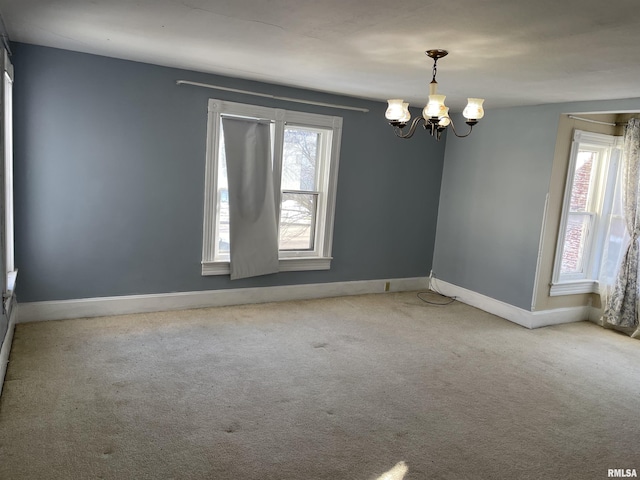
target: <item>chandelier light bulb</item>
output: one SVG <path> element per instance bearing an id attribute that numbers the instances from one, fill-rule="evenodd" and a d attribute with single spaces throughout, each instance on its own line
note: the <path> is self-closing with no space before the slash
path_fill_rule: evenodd
<path id="1" fill-rule="evenodd" d="M 402 105 L 402 112 L 403 114 L 399 121 L 404 123 L 408 123 L 411 118 L 411 115 L 409 109 L 409 103 L 407 102 L 403 102 Z"/>
<path id="2" fill-rule="evenodd" d="M 449 107 L 445 107 L 445 111 L 444 113 L 439 119 L 438 125 L 441 127 L 447 127 L 451 122 L 451 121 L 449 117 Z"/>
<path id="3" fill-rule="evenodd" d="M 444 104 L 444 101 L 446 97 L 445 95 L 429 95 L 429 100 L 426 106 L 423 111 L 423 115 L 426 119 L 431 118 L 437 118 L 443 116 L 446 112 L 446 108 Z"/>
<path id="4" fill-rule="evenodd" d="M 402 99 L 388 99 L 388 107 L 385 113 L 386 119 L 390 121 L 398 121 L 403 118 L 404 114 L 404 107 Z"/>
<path id="5" fill-rule="evenodd" d="M 484 99 L 478 98 L 468 98 L 468 103 L 463 112 L 463 116 L 469 120 L 478 120 L 483 118 L 484 114 L 483 105 Z"/>

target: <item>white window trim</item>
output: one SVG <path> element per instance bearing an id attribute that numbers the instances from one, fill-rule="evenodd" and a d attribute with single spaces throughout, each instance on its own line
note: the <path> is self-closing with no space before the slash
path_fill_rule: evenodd
<path id="1" fill-rule="evenodd" d="M 599 293 L 599 283 L 594 280 L 574 280 L 576 281 L 563 282 L 552 284 L 550 291 L 550 296 L 558 296 L 588 293 Z"/>
<path id="2" fill-rule="evenodd" d="M 3 250 L 5 272 L 2 286 L 3 308 L 3 313 L 10 311 L 11 301 L 14 294 L 18 271 L 15 267 L 14 252 L 14 215 L 13 168 L 13 93 L 14 71 L 6 49 L 2 49 L 2 91 L 1 95 L 2 101 L 3 129 L 1 134 L 2 142 L 2 173 L 4 197 L 4 203 L 2 211 L 4 217 L 1 222 L 4 228 L 3 237 L 4 252 Z"/>
<path id="3" fill-rule="evenodd" d="M 602 217 L 610 211 L 616 179 L 616 173 L 619 162 L 619 147 L 621 143 L 620 137 L 578 130 L 574 130 L 563 200 L 561 219 L 558 234 L 550 292 L 550 296 L 557 296 L 587 293 L 599 293 L 599 285 L 597 279 L 600 265 L 593 260 L 602 258 L 605 233 L 602 228 Z M 612 154 L 601 160 L 602 164 L 597 167 L 601 170 L 598 174 L 600 183 L 596 187 L 597 202 L 599 206 L 593 225 L 594 235 L 589 239 L 591 254 L 584 269 L 585 273 L 581 275 L 561 275 L 560 273 L 570 202 L 578 150 L 581 144 L 610 149 Z"/>
<path id="4" fill-rule="evenodd" d="M 319 232 L 324 232 L 316 237 L 316 247 L 314 252 L 280 252 L 279 271 L 329 270 L 331 265 L 337 183 L 342 125 L 342 118 L 338 117 L 257 106 L 213 99 L 208 100 L 208 114 L 205 181 L 202 264 L 202 276 L 230 274 L 230 265 L 228 261 L 217 261 L 215 257 L 217 196 L 217 161 L 220 131 L 220 120 L 222 115 L 233 115 L 270 120 L 274 122 L 276 132 L 283 131 L 286 124 L 324 128 L 332 130 L 330 158 L 330 163 L 327 174 L 327 194 L 324 199 L 326 203 L 326 215 L 319 219 Z M 274 151 L 274 190 L 276 197 L 276 205 L 280 206 L 280 189 L 282 153 L 282 135 L 275 134 Z"/>

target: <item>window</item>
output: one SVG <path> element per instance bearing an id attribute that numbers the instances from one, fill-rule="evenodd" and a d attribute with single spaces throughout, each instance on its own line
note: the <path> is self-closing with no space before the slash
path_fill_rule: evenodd
<path id="1" fill-rule="evenodd" d="M 603 246 L 610 222 L 615 220 L 612 216 L 612 206 L 616 183 L 620 151 L 618 137 L 575 130 L 571 150 L 554 268 L 551 295 L 596 292 L 602 257 Z"/>
<path id="2" fill-rule="evenodd" d="M 10 62 L 7 51 L 3 49 L 1 54 L 3 63 L 2 76 L 2 90 L 0 94 L 2 109 L 2 129 L 0 136 L 2 143 L 2 174 L 3 180 L 0 189 L 3 193 L 2 198 L 4 204 L 2 210 L 3 216 L 0 222 L 3 226 L 2 236 L 1 240 L 4 270 L 3 289 L 3 313 L 9 311 L 16 281 L 17 271 L 14 264 L 14 221 L 13 178 L 13 67 Z"/>
<path id="3" fill-rule="evenodd" d="M 209 103 L 208 123 L 202 270 L 203 275 L 229 274 L 230 243 L 229 232 L 229 201 L 226 162 L 222 118 L 227 117 L 268 120 L 271 127 L 273 170 L 275 199 L 277 207 L 279 257 L 280 271 L 330 269 L 338 164 L 342 122 L 341 117 L 336 117 L 241 104 L 211 99 Z"/>

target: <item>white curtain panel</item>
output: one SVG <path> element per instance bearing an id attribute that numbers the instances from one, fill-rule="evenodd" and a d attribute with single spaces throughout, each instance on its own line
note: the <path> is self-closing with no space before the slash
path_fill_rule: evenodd
<path id="1" fill-rule="evenodd" d="M 612 289 L 606 293 L 603 321 L 614 326 L 633 330 L 632 336 L 639 336 L 638 321 L 640 293 L 638 279 L 639 268 L 640 208 L 638 204 L 640 197 L 640 119 L 629 119 L 625 133 L 622 158 L 622 189 L 623 215 L 629 238 L 628 246 L 625 252 Z"/>
<path id="2" fill-rule="evenodd" d="M 622 186 L 624 174 L 621 161 L 621 167 L 617 171 L 617 176 L 615 182 L 615 189 L 612 201 L 611 213 L 607 219 L 607 234 L 605 238 L 605 243 L 603 247 L 603 254 L 599 278 L 599 291 L 602 307 L 605 308 L 609 303 L 614 291 L 623 259 L 629 247 L 630 237 L 624 219 L 624 209 L 622 193 Z M 599 324 L 604 327 L 612 327 L 603 316 Z"/>
<path id="3" fill-rule="evenodd" d="M 269 123 L 255 120 L 223 118 L 222 122 L 223 126 L 227 167 L 229 202 L 230 252 L 230 273 L 231 280 L 274 273 L 278 272 L 278 244 L 271 155 L 271 139 Z"/>

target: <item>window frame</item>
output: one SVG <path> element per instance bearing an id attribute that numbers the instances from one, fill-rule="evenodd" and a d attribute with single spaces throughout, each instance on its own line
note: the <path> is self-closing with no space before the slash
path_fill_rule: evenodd
<path id="1" fill-rule="evenodd" d="M 277 200 L 278 210 L 278 235 L 280 235 L 280 214 L 282 210 L 282 195 L 287 194 L 315 195 L 316 199 L 315 218 L 313 237 L 313 249 L 283 249 L 279 250 L 279 259 L 289 259 L 321 256 L 327 239 L 324 235 L 327 219 L 326 213 L 328 206 L 328 195 L 326 194 L 332 166 L 333 145 L 334 129 L 326 126 L 314 125 L 290 122 L 285 122 L 284 130 L 289 127 L 312 131 L 320 132 L 321 137 L 317 159 L 329 158 L 328 162 L 324 161 L 318 166 L 317 175 L 314 186 L 314 190 L 293 190 L 280 186 L 280 196 Z M 282 170 L 279 178 L 282 179 Z"/>
<path id="2" fill-rule="evenodd" d="M 1 157 L 2 166 L 1 171 L 2 184 L 0 189 L 3 199 L 1 223 L 2 229 L 2 238 L 0 242 L 2 249 L 2 261 L 4 268 L 2 283 L 2 313 L 9 313 L 11 309 L 11 304 L 15 289 L 18 271 L 15 267 L 14 212 L 13 165 L 13 94 L 14 72 L 7 50 L 2 48 L 2 90 L 0 94 L 0 104 L 2 108 L 2 125 L 0 135 L 2 152 Z"/>
<path id="3" fill-rule="evenodd" d="M 616 181 L 620 157 L 621 138 L 616 136 L 574 129 L 563 199 L 560 223 L 558 233 L 552 280 L 550 291 L 550 296 L 557 296 L 584 293 L 599 293 L 598 280 L 606 234 L 607 224 L 606 219 L 610 213 L 616 186 Z M 583 256 L 584 267 L 582 273 L 561 274 L 561 270 L 567 226 L 571 214 L 570 209 L 571 197 L 576 170 L 577 159 L 579 151 L 584 147 L 598 151 L 598 157 L 595 161 L 594 170 L 594 192 L 593 209 L 583 213 L 593 215 L 589 237 L 584 248 L 586 252 Z"/>
<path id="4" fill-rule="evenodd" d="M 202 263 L 202 276 L 230 274 L 229 260 L 216 258 L 218 200 L 217 196 L 219 151 L 222 115 L 268 120 L 273 123 L 273 162 L 274 192 L 279 226 L 282 190 L 281 186 L 284 133 L 286 126 L 300 126 L 330 132 L 330 141 L 325 147 L 329 149 L 327 165 L 322 168 L 324 177 L 319 189 L 322 194 L 318 198 L 315 232 L 314 250 L 279 250 L 279 271 L 329 270 L 331 265 L 337 183 L 342 127 L 342 117 L 317 114 L 231 102 L 217 99 L 208 99 L 208 109 L 205 178 Z"/>

